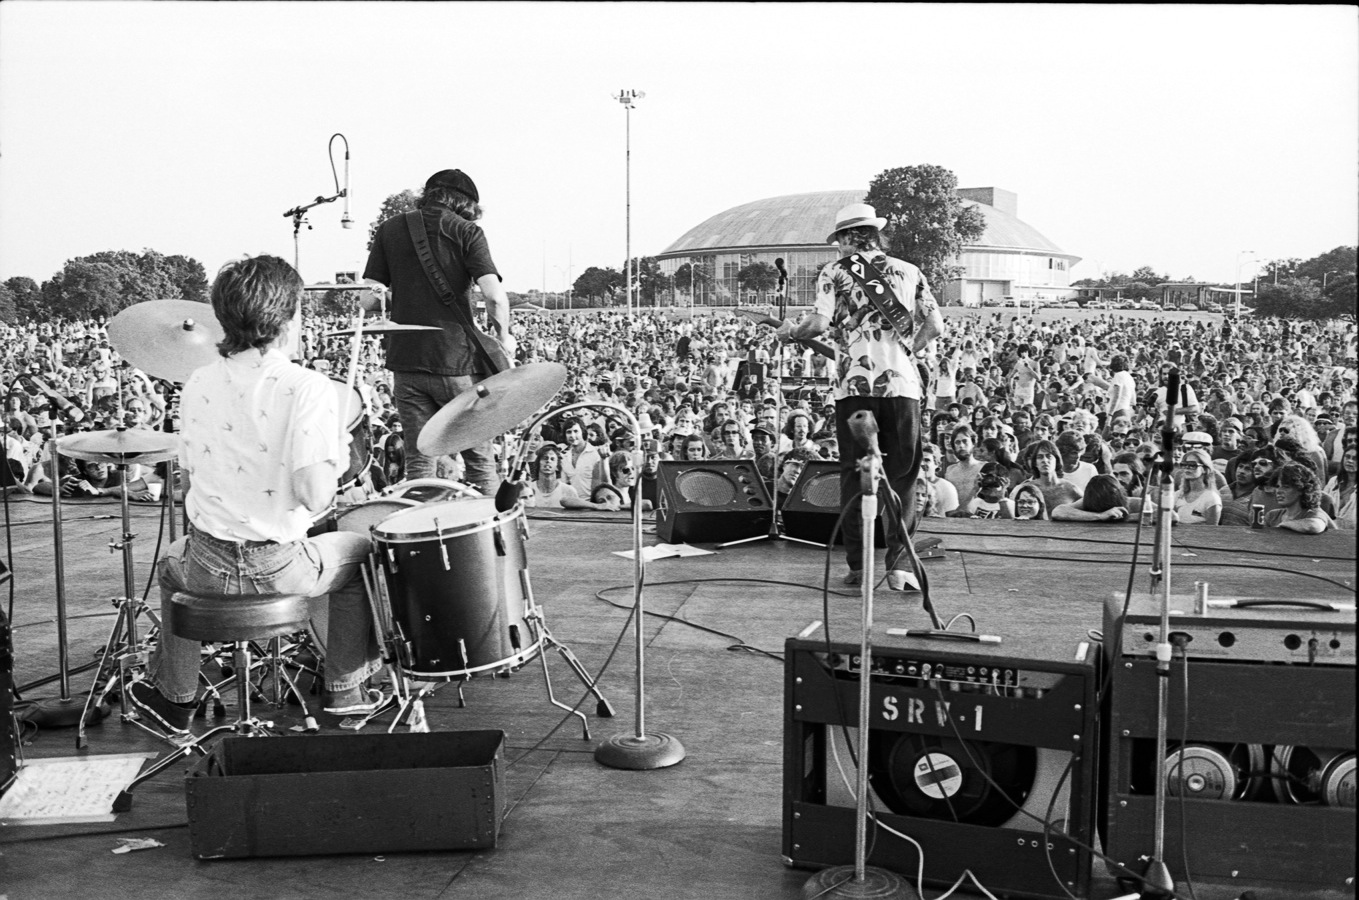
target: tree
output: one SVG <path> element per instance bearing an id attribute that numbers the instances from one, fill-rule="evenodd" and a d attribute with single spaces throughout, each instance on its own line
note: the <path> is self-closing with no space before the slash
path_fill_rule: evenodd
<path id="1" fill-rule="evenodd" d="M 1357 305 L 1356 272 L 1353 268 L 1335 278 L 1328 280 L 1319 305 L 1327 318 L 1342 318 L 1354 323 L 1359 316 Z"/>
<path id="2" fill-rule="evenodd" d="M 674 286 L 683 293 L 689 294 L 693 285 L 694 267 L 689 263 L 685 263 L 677 268 L 671 279 Z"/>
<path id="3" fill-rule="evenodd" d="M 778 272 L 771 264 L 761 261 L 755 261 L 741 268 L 737 274 L 737 282 L 745 291 L 760 293 L 774 289 L 778 282 Z"/>
<path id="4" fill-rule="evenodd" d="M 1169 275 L 1163 275 L 1156 272 L 1154 268 L 1144 265 L 1135 270 L 1129 277 L 1131 282 L 1140 282 L 1150 285 L 1155 285 L 1172 280 Z"/>
<path id="5" fill-rule="evenodd" d="M 670 280 L 661 270 L 659 262 L 653 256 L 634 258 L 633 263 L 634 290 L 636 295 L 636 304 L 640 307 L 644 302 L 655 307 L 659 296 L 663 296 L 669 287 Z"/>
<path id="6" fill-rule="evenodd" d="M 388 196 L 383 202 L 376 218 L 370 223 L 368 236 L 367 249 L 371 251 L 375 238 L 377 229 L 380 224 L 393 216 L 417 209 L 419 195 L 416 191 L 408 189 Z"/>
<path id="7" fill-rule="evenodd" d="M 8 279 L 4 282 L 4 286 L 10 291 L 15 308 L 18 321 L 25 322 L 40 317 L 42 308 L 42 293 L 38 284 L 32 279 L 25 276 L 16 276 Z"/>
<path id="8" fill-rule="evenodd" d="M 105 251 L 67 261 L 59 272 L 42 285 L 39 315 L 63 315 L 77 318 L 98 315 L 109 317 L 130 306 L 149 300 L 173 299 L 206 300 L 207 283 L 203 264 L 181 255 L 169 257 L 148 248 L 140 253 L 129 251 Z"/>
<path id="9" fill-rule="evenodd" d="M 872 180 L 864 201 L 874 207 L 878 214 L 889 220 L 886 232 L 887 253 L 917 265 L 937 292 L 942 292 L 943 285 L 958 278 L 963 270 L 956 263 L 964 245 L 979 238 L 985 230 L 985 217 L 977 207 L 964 205 L 957 195 L 957 178 L 950 170 L 936 165 L 921 165 L 887 169 Z"/>
<path id="10" fill-rule="evenodd" d="M 622 274 L 610 268 L 602 269 L 593 266 L 586 269 L 573 284 L 573 292 L 578 297 L 598 301 L 607 300 L 610 306 L 619 290 L 623 287 L 624 281 Z"/>
<path id="11" fill-rule="evenodd" d="M 15 296 L 13 291 L 5 284 L 0 284 L 0 320 L 10 324 L 16 324 L 18 321 L 18 316 L 15 304 Z"/>
<path id="12" fill-rule="evenodd" d="M 1284 276 L 1276 283 L 1262 283 L 1255 298 L 1255 309 L 1257 314 L 1292 319 L 1310 319 L 1327 317 L 1319 314 L 1321 296 L 1318 284 L 1310 279 Z"/>

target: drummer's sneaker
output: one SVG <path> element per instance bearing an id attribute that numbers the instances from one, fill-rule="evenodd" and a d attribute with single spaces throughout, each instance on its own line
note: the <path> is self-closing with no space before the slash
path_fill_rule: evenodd
<path id="1" fill-rule="evenodd" d="M 190 734 L 190 725 L 197 703 L 181 704 L 173 702 L 164 697 L 152 684 L 146 681 L 137 681 L 130 685 L 127 692 L 129 700 L 139 715 L 170 737 L 182 737 Z"/>
<path id="2" fill-rule="evenodd" d="M 341 691 L 325 691 L 323 708 L 325 713 L 338 716 L 365 715 L 378 709 L 385 699 L 380 690 L 360 685 Z"/>

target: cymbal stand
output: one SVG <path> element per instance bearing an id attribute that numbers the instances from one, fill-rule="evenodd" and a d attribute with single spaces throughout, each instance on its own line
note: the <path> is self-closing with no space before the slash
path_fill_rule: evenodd
<path id="1" fill-rule="evenodd" d="M 557 700 L 554 693 L 547 661 L 547 648 L 555 649 L 577 677 L 597 701 L 596 715 L 602 718 L 612 718 L 616 713 L 611 705 L 598 689 L 596 680 L 592 677 L 569 647 L 557 640 L 551 633 L 546 623 L 542 608 L 534 599 L 528 570 L 524 569 L 520 571 L 521 584 L 527 608 L 525 619 L 532 633 L 533 642 L 542 642 L 539 653 L 548 699 L 551 704 L 580 718 L 583 731 L 582 738 L 587 741 L 591 739 L 587 716 L 571 706 Z"/>
<path id="2" fill-rule="evenodd" d="M 149 638 L 161 629 L 160 620 L 145 601 L 136 597 L 133 575 L 133 545 L 137 536 L 131 529 L 128 483 L 128 466 L 134 463 L 125 459 L 115 464 L 121 477 L 119 490 L 122 537 L 108 543 L 110 553 L 121 551 L 124 594 L 112 600 L 119 612 L 100 657 L 100 663 L 87 700 L 87 710 L 94 702 L 96 691 L 101 704 L 116 687 L 119 699 L 121 719 L 142 725 L 127 700 L 127 687 L 136 677 L 134 670 L 144 669 L 149 659 Z M 144 640 L 140 637 L 137 620 L 143 613 L 149 618 L 153 629 Z M 87 745 L 83 717 L 77 735 L 77 749 L 83 749 Z M 116 671 L 105 671 L 112 664 L 116 664 Z M 173 459 L 167 471 L 173 476 Z M 99 688 L 100 677 L 105 679 L 103 687 Z M 160 737 L 161 732 L 147 729 Z"/>
<path id="3" fill-rule="evenodd" d="M 54 399 L 49 404 L 48 414 L 50 426 L 48 445 L 50 449 L 54 546 L 54 562 L 59 678 L 59 697 L 39 699 L 29 719 L 42 727 L 68 727 L 79 723 L 82 729 L 90 706 L 88 699 L 80 700 L 71 696 L 64 561 L 63 525 L 61 505 L 61 458 L 57 448 L 57 436 L 56 424 L 60 416 L 60 410 Z M 81 746 L 78 738 L 77 747 Z"/>

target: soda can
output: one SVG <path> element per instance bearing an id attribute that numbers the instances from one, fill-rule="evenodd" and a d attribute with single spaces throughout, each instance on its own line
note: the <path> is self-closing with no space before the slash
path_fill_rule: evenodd
<path id="1" fill-rule="evenodd" d="M 1265 509 L 1264 504 L 1252 504 L 1250 508 L 1250 527 L 1256 529 L 1264 529 Z"/>
<path id="2" fill-rule="evenodd" d="M 1195 581 L 1194 584 L 1195 592 L 1194 613 L 1197 615 L 1206 615 L 1208 611 L 1208 594 L 1209 582 Z"/>

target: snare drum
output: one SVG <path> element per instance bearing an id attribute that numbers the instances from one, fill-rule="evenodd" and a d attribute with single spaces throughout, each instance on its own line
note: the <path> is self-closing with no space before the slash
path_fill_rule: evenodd
<path id="1" fill-rule="evenodd" d="M 492 499 L 469 499 L 424 504 L 390 515 L 371 528 L 387 587 L 394 619 L 411 648 L 409 674 L 417 678 L 447 680 L 512 671 L 528 662 L 541 650 L 541 641 L 528 623 L 528 580 L 521 506 L 499 514 Z"/>

